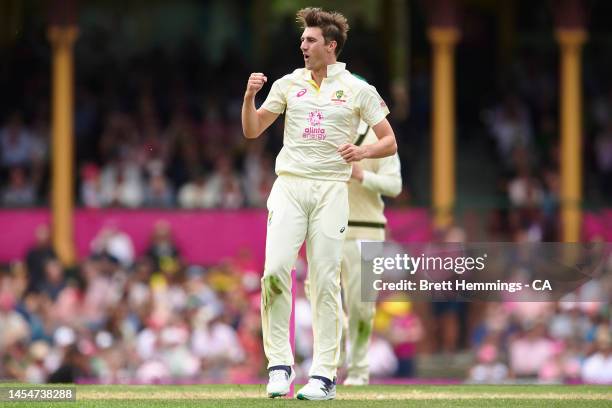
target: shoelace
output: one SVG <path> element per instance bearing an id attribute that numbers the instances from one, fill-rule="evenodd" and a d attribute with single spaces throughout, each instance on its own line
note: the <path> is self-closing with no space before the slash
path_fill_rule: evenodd
<path id="1" fill-rule="evenodd" d="M 271 381 L 280 380 L 286 380 L 288 377 L 288 375 L 286 371 L 284 370 L 273 370 L 269 373 L 269 377 Z"/>

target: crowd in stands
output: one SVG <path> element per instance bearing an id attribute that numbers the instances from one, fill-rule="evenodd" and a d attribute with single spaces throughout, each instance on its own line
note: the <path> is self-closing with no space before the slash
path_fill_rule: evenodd
<path id="1" fill-rule="evenodd" d="M 559 241 L 560 169 L 559 90 L 556 73 L 556 66 L 550 66 L 541 57 L 527 56 L 515 63 L 504 85 L 491 104 L 485 106 L 481 113 L 481 121 L 491 139 L 491 153 L 499 163 L 498 191 L 501 198 L 497 202 L 499 208 L 493 212 L 489 234 L 493 240 L 513 240 L 534 242 L 547 241 Z M 612 170 L 612 85 L 603 76 L 592 75 L 589 81 L 585 81 L 584 96 L 584 129 L 582 139 L 584 208 L 608 206 L 612 203 L 612 187 L 610 183 Z"/>
<path id="2" fill-rule="evenodd" d="M 100 382 L 147 382 L 194 380 L 225 381 L 257 378 L 264 369 L 259 320 L 259 273 L 250 266 L 248 256 L 240 256 L 210 268 L 183 264 L 179 249 L 174 245 L 168 225 L 161 222 L 156 226 L 148 251 L 141 257 L 136 257 L 130 237 L 113 227 L 104 228 L 91 243 L 91 256 L 72 270 L 64 269 L 51 248 L 47 227 L 41 227 L 37 233 L 37 243 L 29 251 L 25 260 L 12 264 L 0 274 L 0 377 L 32 382 L 88 380 Z"/>
<path id="3" fill-rule="evenodd" d="M 93 382 L 152 383 L 175 382 L 250 382 L 265 377 L 265 364 L 261 339 L 260 312 L 260 272 L 247 250 L 210 267 L 185 264 L 167 223 L 159 222 L 154 229 L 148 249 L 142 254 L 136 254 L 130 237 L 112 225 L 103 228 L 92 242 L 90 256 L 75 267 L 67 269 L 58 261 L 50 244 L 48 227 L 42 226 L 36 231 L 36 241 L 24 258 L 0 269 L 0 378 L 31 382 Z M 419 359 L 439 353 L 449 356 L 466 350 L 474 354 L 475 364 L 464 375 L 469 382 L 526 381 L 612 383 L 612 334 L 610 320 L 610 300 L 602 296 L 598 302 L 587 292 L 598 288 L 584 287 L 557 302 L 436 303 L 428 310 L 425 302 L 379 302 L 369 359 L 373 379 L 419 377 Z M 298 286 L 296 304 L 296 360 L 299 375 L 306 376 L 312 353 L 311 309 L 303 291 L 307 268 L 301 257 L 296 265 Z M 462 307 L 468 311 L 466 338 L 456 332 Z M 609 258 L 605 268 L 612 268 Z"/>
<path id="4" fill-rule="evenodd" d="M 95 159 L 78 160 L 78 203 L 87 208 L 121 207 L 128 208 L 220 208 L 263 207 L 275 177 L 273 156 L 265 148 L 265 140 L 247 142 L 243 139 L 237 118 L 232 121 L 222 120 L 215 111 L 219 108 L 211 102 L 207 117 L 200 122 L 179 109 L 174 113 L 167 126 L 162 127 L 151 99 L 143 95 L 140 102 L 140 111 L 137 116 L 115 110 L 107 114 L 97 146 Z M 49 163 L 49 129 L 45 122 L 35 129 L 25 122 L 21 112 L 14 112 L 0 129 L 1 166 L 6 180 L 0 199 L 4 207 L 25 207 L 38 206 L 48 203 Z M 77 122 L 82 113 L 77 108 Z"/>
<path id="5" fill-rule="evenodd" d="M 219 58 L 213 59 L 199 38 L 187 34 L 168 49 L 159 45 L 124 54 L 114 48 L 112 40 L 117 32 L 98 26 L 84 30 L 75 47 L 76 70 L 74 99 L 75 185 L 77 204 L 87 208 L 123 207 L 128 208 L 220 208 L 263 207 L 275 176 L 274 172 L 275 158 L 282 145 L 283 122 L 281 117 L 260 139 L 248 141 L 242 135 L 240 113 L 246 81 L 251 70 L 263 70 L 272 79 L 279 78 L 303 62 L 298 48 L 290 37 L 283 34 L 275 43 L 278 57 L 257 65 L 233 45 L 224 47 Z M 50 92 L 47 39 L 31 32 L 3 53 L 7 62 L 0 84 L 6 91 L 0 102 L 0 207 L 44 206 L 49 204 L 50 178 Z M 384 70 L 367 68 L 376 55 L 362 55 L 359 51 L 360 41 L 368 41 L 368 33 L 354 34 L 351 67 L 379 87 L 386 98 Z M 269 83 L 257 98 L 260 105 L 269 90 Z"/>
<path id="6" fill-rule="evenodd" d="M 259 271 L 247 251 L 213 266 L 186 264 L 167 224 L 159 223 L 145 254 L 136 254 L 129 236 L 109 225 L 92 241 L 90 256 L 68 270 L 58 260 L 50 244 L 48 227 L 41 227 L 26 257 L 0 267 L 0 379 L 36 382 L 94 381 L 111 382 L 251 381 L 265 376 L 259 309 Z M 230 47 L 219 63 L 211 64 L 195 40 L 186 40 L 172 56 L 155 49 L 123 59 L 111 56 L 111 34 L 84 32 L 76 48 L 75 129 L 76 150 L 75 189 L 78 205 L 88 208 L 222 208 L 263 207 L 275 177 L 273 160 L 282 143 L 282 119 L 257 141 L 245 141 L 240 126 L 240 105 L 251 62 Z M 463 374 L 471 382 L 534 381 L 612 383 L 611 301 L 586 302 L 583 294 L 577 293 L 558 302 L 511 303 L 507 302 L 430 304 L 414 302 L 380 303 L 369 356 L 373 378 L 420 376 L 419 359 L 426 355 L 470 352 L 475 363 Z M 491 136 L 491 153 L 499 164 L 499 206 L 491 213 L 488 241 L 534 242 L 559 241 L 559 134 L 557 65 L 547 65 L 537 55 L 526 55 L 514 63 L 505 85 L 488 106 L 470 106 L 471 111 L 482 109 L 478 126 Z M 48 206 L 50 199 L 49 55 L 41 50 L 47 39 L 26 39 L 11 50 L 1 50 L 9 64 L 0 78 L 0 207 Z M 612 199 L 612 88 L 603 75 L 589 75 L 584 88 L 584 129 L 585 195 L 609 206 Z M 398 137 L 405 187 L 398 203 L 405 204 L 420 191 L 411 191 L 411 178 L 429 179 L 429 173 L 413 174 L 412 160 L 424 153 L 430 133 L 430 67 L 416 54 L 410 80 L 410 106 L 407 118 L 390 115 Z M 371 44 L 373 33 L 358 28 L 351 31 L 350 45 L 343 55 L 353 60 L 349 68 L 374 82 L 393 110 L 398 99 L 389 95 L 381 48 Z M 296 302 L 296 360 L 300 375 L 305 376 L 312 353 L 311 315 L 302 284 L 307 271 L 303 260 L 298 261 L 298 298 Z M 293 55 L 301 62 L 288 23 L 274 41 L 278 57 L 261 69 L 275 79 L 296 64 L 286 56 Z M 464 123 L 475 119 L 457 114 L 458 140 L 472 131 Z M 469 241 L 464 232 L 455 229 L 451 241 Z M 464 63 L 483 66 L 480 56 Z M 474 70 L 462 64 L 463 74 Z M 466 93 L 457 92 L 460 103 Z"/>
<path id="7" fill-rule="evenodd" d="M 260 308 L 260 273 L 247 251 L 211 267 L 184 264 L 168 224 L 160 222 L 155 227 L 148 250 L 141 256 L 136 256 L 130 237 L 113 226 L 104 227 L 91 243 L 91 255 L 73 269 L 65 269 L 56 257 L 50 244 L 49 229 L 43 225 L 37 230 L 36 241 L 23 261 L 17 261 L 0 270 L 0 378 L 31 382 L 69 382 L 74 381 L 150 383 L 192 381 L 247 382 L 261 379 L 266 372 L 261 339 Z M 414 358 L 415 344 L 420 338 L 418 318 L 404 309 L 397 311 L 387 307 L 379 319 L 372 349 L 373 372 L 375 376 L 401 375 L 402 358 Z M 312 354 L 311 310 L 303 292 L 306 269 L 302 259 L 297 266 L 299 295 L 296 301 L 296 353 L 302 375 L 307 376 L 308 359 Z M 404 327 L 405 336 L 398 327 Z"/>
<path id="8" fill-rule="evenodd" d="M 610 307 L 608 302 L 589 302 L 573 296 L 573 299 L 552 303 L 539 302 L 506 304 L 500 303 L 487 305 L 484 319 L 479 324 L 473 334 L 472 341 L 476 362 L 469 372 L 468 380 L 478 383 L 503 383 L 510 379 L 548 383 L 580 382 L 608 384 L 612 383 L 612 333 L 610 323 Z"/>

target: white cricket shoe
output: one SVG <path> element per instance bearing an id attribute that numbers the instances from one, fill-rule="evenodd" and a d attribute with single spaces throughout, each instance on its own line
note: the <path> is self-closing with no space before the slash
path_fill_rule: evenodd
<path id="1" fill-rule="evenodd" d="M 296 375 L 292 367 L 290 376 L 285 369 L 277 369 L 269 371 L 269 380 L 266 389 L 268 396 L 271 398 L 281 397 L 287 395 L 289 392 L 291 384 L 294 380 Z"/>
<path id="2" fill-rule="evenodd" d="M 335 398 L 336 394 L 336 386 L 335 381 L 329 386 L 321 379 L 311 377 L 308 383 L 297 393 L 297 398 L 301 400 L 330 400 Z"/>
<path id="3" fill-rule="evenodd" d="M 365 386 L 369 384 L 369 381 L 367 377 L 361 376 L 352 376 L 350 375 L 344 380 L 343 385 L 348 386 Z"/>

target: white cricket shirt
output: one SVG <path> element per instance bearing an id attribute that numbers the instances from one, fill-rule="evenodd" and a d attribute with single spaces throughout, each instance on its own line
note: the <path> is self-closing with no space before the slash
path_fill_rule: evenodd
<path id="1" fill-rule="evenodd" d="M 262 108 L 277 114 L 285 113 L 283 147 L 277 157 L 275 170 L 278 175 L 287 174 L 316 179 L 342 181 L 348 181 L 351 173 L 351 164 L 345 162 L 337 151 L 339 145 L 354 142 L 361 117 L 369 126 L 377 125 L 390 111 L 374 87 L 355 77 L 345 68 L 345 64 L 339 62 L 328 66 L 327 71 L 328 77 L 323 79 L 320 89 L 312 78 L 311 71 L 304 68 L 298 69 L 274 82 Z"/>
<path id="2" fill-rule="evenodd" d="M 365 159 L 358 162 L 363 171 L 363 182 L 351 178 L 348 185 L 350 211 L 347 235 L 346 239 L 363 239 L 381 241 L 385 239 L 385 232 L 386 218 L 384 214 L 384 203 L 381 196 L 396 196 L 401 192 L 402 184 L 400 159 L 397 153 L 392 156 L 376 159 Z M 360 135 L 354 144 L 365 145 L 375 143 L 377 138 L 373 131 L 362 123 L 359 131 Z"/>

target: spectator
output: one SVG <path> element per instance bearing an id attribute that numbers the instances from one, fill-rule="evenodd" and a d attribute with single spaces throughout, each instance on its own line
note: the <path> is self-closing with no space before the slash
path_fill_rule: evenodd
<path id="1" fill-rule="evenodd" d="M 546 383 L 561 383 L 567 379 L 577 380 L 579 378 L 580 366 L 579 358 L 573 354 L 571 350 L 566 350 L 565 345 L 561 342 L 559 342 L 554 345 L 553 353 L 550 359 L 546 361 L 540 369 L 538 375 L 539 382 Z"/>
<path id="2" fill-rule="evenodd" d="M 3 168 L 27 166 L 31 164 L 34 153 L 34 148 L 31 134 L 24 125 L 22 115 L 18 112 L 14 112 L 9 118 L 5 126 L 0 131 L 0 163 Z"/>
<path id="3" fill-rule="evenodd" d="M 111 224 L 108 226 L 103 228 L 92 241 L 91 244 L 92 253 L 96 255 L 107 256 L 127 268 L 131 266 L 134 261 L 135 253 L 132 241 L 129 235 L 119 230 L 117 226 Z"/>
<path id="4" fill-rule="evenodd" d="M 74 383 L 79 378 L 87 377 L 90 370 L 88 360 L 78 349 L 77 345 L 70 345 L 67 349 L 59 368 L 49 375 L 47 382 L 50 383 Z"/>
<path id="5" fill-rule="evenodd" d="M 115 206 L 135 208 L 141 205 L 143 201 L 144 189 L 142 178 L 142 172 L 140 167 L 137 163 L 131 162 L 126 156 L 122 159 L 116 160 L 108 164 L 103 168 L 101 178 L 101 184 L 102 202 L 104 206 Z"/>
<path id="6" fill-rule="evenodd" d="M 505 97 L 502 103 L 487 114 L 486 121 L 489 125 L 490 131 L 496 142 L 499 156 L 511 168 L 511 164 L 509 160 L 512 156 L 513 151 L 517 148 L 526 148 L 531 145 L 533 132 L 527 108 L 516 95 L 509 94 Z"/>
<path id="7" fill-rule="evenodd" d="M 476 383 L 485 383 L 490 384 L 501 383 L 507 380 L 509 372 L 508 368 L 506 365 L 499 361 L 498 348 L 494 343 L 486 343 L 480 347 L 477 353 L 478 363 L 470 369 L 469 376 L 469 381 Z"/>
<path id="8" fill-rule="evenodd" d="M 168 267 L 172 264 L 172 268 L 178 266 L 180 253 L 172 237 L 171 225 L 165 221 L 156 222 L 149 247 L 146 254 L 152 259 L 158 270 L 166 269 Z"/>
<path id="9" fill-rule="evenodd" d="M 385 337 L 393 349 L 397 362 L 397 368 L 394 374 L 395 377 L 404 378 L 414 377 L 416 373 L 415 359 L 416 353 L 416 345 L 422 338 L 424 333 L 422 324 L 420 318 L 412 312 L 412 304 L 407 300 L 400 302 L 383 302 L 377 312 L 374 325 L 383 332 Z"/>
<path id="10" fill-rule="evenodd" d="M 389 341 L 376 334 L 372 334 L 370 346 L 368 352 L 368 359 L 370 370 L 371 377 L 382 378 L 393 377 L 398 371 L 398 359 Z"/>
<path id="11" fill-rule="evenodd" d="M 32 160 L 31 173 L 32 182 L 35 187 L 37 196 L 46 196 L 46 192 L 43 187 L 45 187 L 46 177 L 49 172 L 48 166 L 50 149 L 49 148 L 49 125 L 48 120 L 49 114 L 48 107 L 46 102 L 41 102 L 36 112 L 31 128 L 31 141 L 32 139 L 31 156 Z"/>
<path id="12" fill-rule="evenodd" d="M 165 208 L 171 208 L 174 204 L 174 195 L 168 181 L 163 174 L 155 173 L 150 176 L 148 183 L 145 188 L 143 204 L 148 207 Z"/>
<path id="13" fill-rule="evenodd" d="M 175 186 L 181 186 L 189 180 L 193 180 L 198 173 L 202 171 L 202 166 L 207 167 L 207 163 L 202 161 L 201 148 L 202 141 L 195 136 L 193 120 L 183 110 L 176 108 L 173 113 L 169 124 L 165 132 L 165 137 L 168 141 L 168 152 L 167 157 L 168 173 Z"/>
<path id="14" fill-rule="evenodd" d="M 537 378 L 539 372 L 547 361 L 554 355 L 554 343 L 546 337 L 546 328 L 543 322 L 526 322 L 525 329 L 522 335 L 511 342 L 509 348 L 511 373 L 518 378 Z"/>
<path id="15" fill-rule="evenodd" d="M 205 208 L 209 206 L 208 197 L 206 190 L 206 178 L 203 171 L 197 171 L 194 178 L 181 187 L 178 200 L 181 207 L 186 209 Z"/>
<path id="16" fill-rule="evenodd" d="M 90 163 L 86 163 L 81 168 L 81 180 L 80 197 L 83 205 L 88 208 L 100 208 L 105 204 L 102 189 L 100 170 L 97 165 Z"/>
<path id="17" fill-rule="evenodd" d="M 29 348 L 29 360 L 24 374 L 25 376 L 25 381 L 29 383 L 34 383 L 38 384 L 45 383 L 49 374 L 44 364 L 45 359 L 49 353 L 50 347 L 46 342 L 39 340 L 32 343 Z"/>
<path id="18" fill-rule="evenodd" d="M 208 180 L 205 189 L 206 203 L 208 207 L 217 207 L 229 209 L 241 207 L 244 203 L 244 198 L 241 189 L 240 181 L 233 169 L 230 158 L 226 156 L 222 156 L 217 159 L 214 172 Z"/>
<path id="19" fill-rule="evenodd" d="M 26 255 L 26 262 L 29 279 L 28 291 L 36 291 L 37 289 L 36 285 L 43 280 L 44 274 L 44 268 L 47 260 L 56 258 L 56 255 L 51 243 L 51 236 L 49 228 L 47 225 L 41 225 L 37 227 L 35 234 L 35 241 L 34 246 L 30 247 Z"/>
<path id="20" fill-rule="evenodd" d="M 244 170 L 243 183 L 247 201 L 250 206 L 257 207 L 265 207 L 267 199 L 276 176 L 274 170 L 273 161 L 269 154 L 264 151 L 264 140 L 256 139 L 247 143 L 247 152 L 244 159 Z"/>
<path id="21" fill-rule="evenodd" d="M 247 166 L 245 170 L 246 174 L 244 178 L 244 188 L 246 192 L 247 201 L 250 206 L 265 208 L 267 200 L 272 188 L 273 183 L 276 178 L 276 174 L 274 173 L 273 162 L 270 156 L 265 154 L 256 162 L 247 163 Z"/>
<path id="22" fill-rule="evenodd" d="M 114 294 L 112 293 L 114 289 L 111 279 L 102 269 L 100 260 L 87 259 L 81 267 L 80 276 L 84 283 L 84 292 L 82 296 L 82 300 L 80 314 L 80 320 L 88 327 L 92 329 L 97 329 L 101 327 L 106 320 L 108 312 L 114 304 L 113 300 Z"/>
<path id="23" fill-rule="evenodd" d="M 601 191 L 608 200 L 612 198 L 612 117 L 607 123 L 605 128 L 597 137 L 595 143 L 595 154 L 597 169 L 599 173 L 600 181 Z"/>
<path id="24" fill-rule="evenodd" d="M 609 327 L 603 327 L 599 332 L 596 340 L 597 348 L 596 352 L 594 353 L 585 360 L 582 369 L 582 378 L 586 383 L 604 384 L 608 384 L 612 385 L 612 344 L 610 331 Z"/>
<path id="25" fill-rule="evenodd" d="M 517 208 L 531 207 L 529 208 L 539 207 L 543 200 L 543 192 L 540 183 L 535 177 L 531 176 L 529 171 L 525 169 L 521 169 L 518 175 L 509 183 L 508 190 L 509 198 L 512 205 Z"/>
<path id="26" fill-rule="evenodd" d="M 222 366 L 226 364 L 233 364 L 241 362 L 245 357 L 236 332 L 233 327 L 224 322 L 222 318 L 214 315 L 201 315 L 195 323 L 195 329 L 191 338 L 191 347 L 193 352 L 198 356 L 204 360 L 204 364 L 211 368 Z"/>
<path id="27" fill-rule="evenodd" d="M 46 260 L 44 268 L 44 279 L 40 284 L 39 291 L 53 301 L 56 301 L 58 297 L 67 284 L 64 269 L 59 260 L 53 258 Z"/>
<path id="28" fill-rule="evenodd" d="M 10 170 L 8 185 L 2 190 L 2 203 L 4 206 L 15 207 L 25 207 L 34 205 L 36 202 L 36 195 L 34 186 L 28 178 L 25 170 L 21 167 L 12 167 Z"/>

